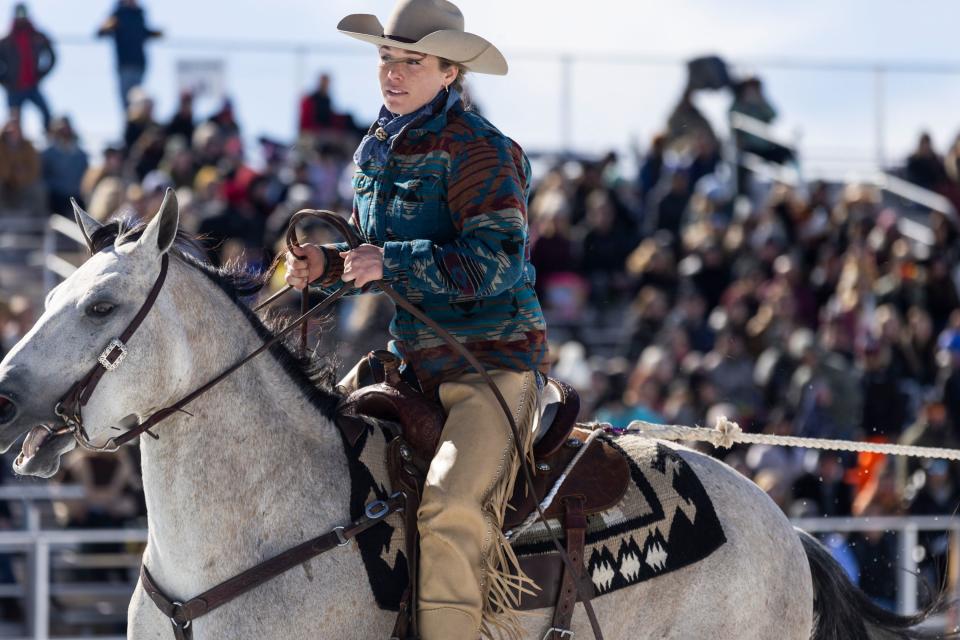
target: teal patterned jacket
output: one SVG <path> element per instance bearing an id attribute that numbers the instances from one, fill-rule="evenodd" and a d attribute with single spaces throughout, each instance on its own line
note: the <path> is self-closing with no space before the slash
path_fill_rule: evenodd
<path id="1" fill-rule="evenodd" d="M 478 114 L 464 109 L 459 100 L 447 110 L 439 109 L 411 122 L 395 140 L 384 164 L 372 158 L 358 168 L 353 179 L 354 201 L 350 222 L 364 242 L 384 248 L 384 280 L 452 334 L 489 369 L 546 370 L 546 326 L 534 288 L 535 271 L 529 260 L 527 212 L 531 166 L 521 148 Z M 433 391 L 442 380 L 471 368 L 425 325 L 398 308 L 389 328 L 395 340 L 390 346 L 415 370 L 425 391 Z M 328 292 L 342 286 L 343 261 L 338 254 L 346 245 L 325 245 L 327 268 L 319 283 Z"/>

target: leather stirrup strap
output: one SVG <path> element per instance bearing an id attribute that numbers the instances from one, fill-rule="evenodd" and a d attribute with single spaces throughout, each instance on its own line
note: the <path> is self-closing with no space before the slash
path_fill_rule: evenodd
<path id="1" fill-rule="evenodd" d="M 419 498 L 414 486 L 412 491 L 404 490 L 408 497 L 404 515 L 404 525 L 405 551 L 408 562 L 408 569 L 409 583 L 402 596 L 396 622 L 390 640 L 420 640 L 417 616 L 417 600 L 419 553 L 419 534 L 417 524 L 417 514 L 419 507 Z"/>
<path id="2" fill-rule="evenodd" d="M 405 523 L 405 538 L 410 581 L 409 588 L 410 599 L 408 604 L 409 624 L 408 636 L 415 639 L 419 638 L 418 611 L 417 612 L 419 569 L 419 547 L 420 541 L 418 525 L 418 514 L 420 502 L 419 495 L 420 487 L 414 482 L 408 503 L 410 508 L 404 513 Z"/>
<path id="3" fill-rule="evenodd" d="M 565 498 L 565 519 L 566 549 L 571 563 L 577 571 L 574 575 L 565 565 L 551 628 L 545 636 L 543 640 L 567 640 L 573 637 L 571 624 L 578 593 L 577 584 L 583 574 L 586 520 L 584 509 L 585 500 L 583 496 L 578 495 Z"/>
<path id="4" fill-rule="evenodd" d="M 410 627 L 411 619 L 411 591 L 408 584 L 401 597 L 398 613 L 393 630 L 390 636 L 390 640 L 420 640 L 415 637 L 411 637 Z"/>
<path id="5" fill-rule="evenodd" d="M 404 550 L 407 561 L 409 583 L 402 596 L 399 611 L 392 635 L 390 640 L 419 640 L 417 613 L 417 600 L 419 557 L 419 543 L 418 514 L 422 489 L 421 480 L 412 464 L 404 459 L 404 451 L 410 452 L 409 446 L 399 437 L 393 440 L 388 447 L 388 470 L 392 484 L 406 496 L 406 503 L 404 509 Z"/>

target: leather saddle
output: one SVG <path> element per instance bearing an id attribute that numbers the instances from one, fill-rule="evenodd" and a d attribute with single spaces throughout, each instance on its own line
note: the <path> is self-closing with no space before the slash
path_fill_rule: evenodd
<path id="1" fill-rule="evenodd" d="M 575 576 L 565 569 L 557 552 L 521 559 L 521 569 L 541 587 L 536 596 L 524 596 L 519 609 L 530 610 L 555 606 L 553 625 L 543 638 L 550 640 L 566 637 L 577 596 L 574 580 L 592 592 L 592 583 L 584 579 L 583 562 L 586 516 L 599 513 L 616 505 L 627 490 L 630 474 L 626 459 L 601 439 L 588 440 L 589 430 L 575 429 L 580 407 L 579 396 L 573 388 L 559 380 L 549 379 L 541 395 L 542 409 L 534 424 L 534 467 L 532 476 L 536 496 L 541 500 L 552 491 L 557 492 L 543 510 L 547 518 L 562 520 L 568 554 L 580 575 Z M 416 532 L 416 510 L 429 464 L 439 444 L 445 418 L 441 405 L 423 394 L 408 368 L 401 372 L 399 359 L 389 351 L 379 350 L 370 353 L 361 365 L 358 374 L 359 388 L 345 397 L 338 408 L 336 423 L 352 447 L 365 431 L 371 418 L 389 426 L 395 436 L 387 448 L 387 464 L 394 490 L 403 490 L 408 496 L 404 527 Z M 536 508 L 534 496 L 523 481 L 517 481 L 504 521 L 504 531 L 509 532 L 528 520 Z M 416 559 L 417 545 L 412 544 L 407 548 L 408 558 Z M 418 563 L 412 561 L 407 564 L 413 572 Z M 415 601 L 414 595 L 408 592 L 409 602 Z M 403 607 L 398 622 L 405 617 Z M 404 637 L 396 629 L 394 637 Z"/>
<path id="2" fill-rule="evenodd" d="M 412 474 L 423 477 L 438 446 L 445 418 L 441 405 L 420 392 L 415 380 L 400 372 L 398 358 L 389 351 L 380 350 L 369 353 L 359 375 L 361 387 L 348 395 L 338 409 L 337 424 L 352 446 L 366 428 L 365 416 L 398 426 L 396 433 L 398 439 L 391 446 L 400 460 L 387 462 L 407 467 Z M 566 471 L 586 440 L 589 432 L 574 430 L 580 407 L 580 399 L 576 391 L 564 382 L 549 378 L 541 396 L 542 409 L 534 426 L 534 482 L 537 496 L 542 499 Z M 625 460 L 603 441 L 595 441 L 566 478 L 546 513 L 547 517 L 558 517 L 565 498 L 575 495 L 584 497 L 584 514 L 589 515 L 601 512 L 615 505 L 625 493 L 629 479 L 629 469 Z M 518 481 L 505 518 L 504 529 L 509 531 L 524 521 L 535 508 L 533 497 L 523 482 Z"/>

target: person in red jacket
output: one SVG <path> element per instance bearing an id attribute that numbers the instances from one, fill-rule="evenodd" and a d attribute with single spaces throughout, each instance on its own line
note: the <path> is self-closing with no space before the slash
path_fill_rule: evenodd
<path id="1" fill-rule="evenodd" d="M 26 6 L 22 3 L 15 5 L 14 18 L 10 33 L 0 41 L 0 80 L 7 92 L 9 106 L 12 114 L 18 115 L 24 102 L 32 102 L 40 111 L 45 129 L 49 129 L 51 114 L 47 103 L 39 88 L 40 81 L 48 75 L 55 65 L 56 58 L 51 41 L 47 36 L 35 28 L 29 17 Z"/>

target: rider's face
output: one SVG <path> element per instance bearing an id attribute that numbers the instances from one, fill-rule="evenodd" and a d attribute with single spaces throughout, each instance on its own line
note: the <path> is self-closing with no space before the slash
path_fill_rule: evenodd
<path id="1" fill-rule="evenodd" d="M 439 57 L 385 46 L 380 48 L 379 79 L 385 106 L 394 114 L 403 115 L 414 112 L 431 101 L 441 90 L 452 82 L 456 75 L 456 67 L 441 70 Z"/>

